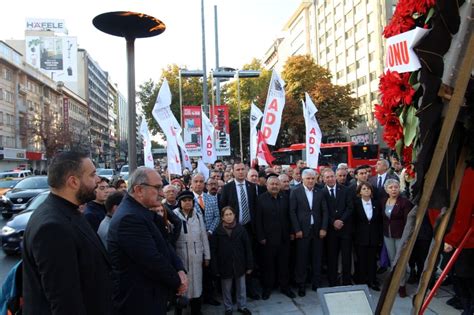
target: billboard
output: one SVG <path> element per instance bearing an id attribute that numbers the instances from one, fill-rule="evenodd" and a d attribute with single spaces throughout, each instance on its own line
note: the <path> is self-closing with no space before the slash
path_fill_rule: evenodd
<path id="1" fill-rule="evenodd" d="M 61 36 L 26 36 L 25 41 L 26 60 L 27 62 L 47 75 L 52 79 L 56 81 L 71 82 L 77 81 L 77 37 Z"/>
<path id="2" fill-rule="evenodd" d="M 192 157 L 201 156 L 202 129 L 201 110 L 201 106 L 183 106 L 183 118 L 184 140 L 185 146 L 188 151 L 188 155 Z"/>
<path id="3" fill-rule="evenodd" d="M 65 20 L 63 19 L 54 19 L 34 18 L 27 18 L 26 21 L 26 30 L 29 31 L 50 31 L 63 33 L 67 33 L 67 31 L 65 25 Z"/>
<path id="4" fill-rule="evenodd" d="M 217 105 L 211 107 L 212 113 L 212 122 L 215 128 L 215 142 L 216 152 L 217 156 L 231 156 L 230 145 L 230 139 L 229 116 L 229 111 L 228 106 L 224 105 Z"/>

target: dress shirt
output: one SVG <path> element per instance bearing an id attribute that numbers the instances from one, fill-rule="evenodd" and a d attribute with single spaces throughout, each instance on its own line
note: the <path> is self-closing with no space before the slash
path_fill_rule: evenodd
<path id="1" fill-rule="evenodd" d="M 386 173 L 377 176 L 377 184 L 378 186 L 379 178 L 383 179 L 381 180 L 382 184 L 381 188 L 384 189 L 384 185 L 385 179 L 387 175 L 387 172 L 384 172 Z"/>
<path id="2" fill-rule="evenodd" d="M 369 221 L 372 219 L 373 213 L 373 209 L 371 200 L 367 201 L 366 201 L 362 199 L 361 198 L 364 210 L 364 211 Z"/>
<path id="3" fill-rule="evenodd" d="M 240 211 L 239 212 L 239 221 L 237 222 L 242 222 L 242 210 L 241 206 L 242 204 L 240 192 L 240 187 L 241 183 L 243 185 L 242 187 L 247 199 L 247 203 L 249 206 L 249 202 L 248 195 L 246 189 L 246 184 L 245 180 L 241 182 L 237 181 L 239 180 L 234 179 L 236 187 L 236 189 Z M 250 208 L 249 210 L 249 215 L 250 213 Z"/>
<path id="4" fill-rule="evenodd" d="M 200 195 L 193 191 L 194 197 L 195 197 L 195 201 L 198 205 L 199 203 L 199 196 L 201 196 L 202 200 L 203 205 L 204 203 L 204 208 L 205 206 L 205 204 L 203 196 L 204 193 L 202 192 Z M 203 209 L 205 210 L 205 208 Z"/>
<path id="5" fill-rule="evenodd" d="M 313 199 L 313 190 L 309 190 L 306 186 L 302 185 L 304 186 L 306 196 L 308 201 L 309 207 L 312 211 Z M 310 224 L 313 225 L 314 223 L 314 221 L 313 214 L 311 214 Z"/>

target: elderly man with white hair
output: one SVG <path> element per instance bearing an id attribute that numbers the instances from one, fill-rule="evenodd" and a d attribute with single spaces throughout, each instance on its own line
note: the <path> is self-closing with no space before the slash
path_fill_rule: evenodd
<path id="1" fill-rule="evenodd" d="M 290 193 L 290 218 L 293 232 L 295 233 L 296 245 L 295 280 L 298 286 L 298 294 L 301 298 L 306 295 L 305 288 L 306 278 L 308 266 L 308 258 L 311 257 L 311 267 L 312 273 L 311 277 L 312 283 L 312 288 L 315 292 L 320 284 L 321 254 L 322 256 L 322 240 L 326 235 L 328 223 L 328 209 L 323 194 L 323 189 L 315 189 L 316 177 L 316 172 L 311 169 L 305 169 L 302 173 L 302 184 L 293 189 Z"/>

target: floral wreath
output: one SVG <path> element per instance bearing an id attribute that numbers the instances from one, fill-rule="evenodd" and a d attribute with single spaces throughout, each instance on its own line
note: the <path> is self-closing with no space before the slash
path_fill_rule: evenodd
<path id="1" fill-rule="evenodd" d="M 389 148 L 396 151 L 406 165 L 406 173 L 410 180 L 415 178 L 415 169 L 413 164 L 416 154 L 414 145 L 417 141 L 419 137 L 418 126 L 419 120 L 416 115 L 418 108 L 419 99 L 423 94 L 420 88 L 419 75 L 419 70 L 411 72 L 401 73 L 389 70 L 380 77 L 379 88 L 381 99 L 381 104 L 375 104 L 375 117 L 384 128 L 383 135 L 383 139 Z M 430 21 L 435 11 L 434 8 L 436 0 L 400 0 L 397 5 L 393 17 L 383 31 L 384 37 L 387 38 L 409 31 L 417 27 L 430 28 Z"/>

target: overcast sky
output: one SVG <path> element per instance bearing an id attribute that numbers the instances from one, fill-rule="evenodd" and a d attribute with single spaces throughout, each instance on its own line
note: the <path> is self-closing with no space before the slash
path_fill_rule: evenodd
<path id="1" fill-rule="evenodd" d="M 0 20 L 0 39 L 24 39 L 25 18 L 49 18 L 64 19 L 70 36 L 77 36 L 79 47 L 86 49 L 104 70 L 108 71 L 113 81 L 118 83 L 120 91 L 126 96 L 126 64 L 125 39 L 108 35 L 97 30 L 92 24 L 92 18 L 102 13 L 112 11 L 134 11 L 148 14 L 162 20 L 166 25 L 166 32 L 156 37 L 137 40 L 135 45 L 136 59 L 136 86 L 150 78 L 158 81 L 162 69 L 168 64 L 175 63 L 181 66 L 186 66 L 190 69 L 202 69 L 201 22 L 201 0 L 98 0 L 66 1 L 62 0 L 22 1 L 3 2 L 2 18 Z M 215 67 L 214 5 L 218 5 L 220 65 L 238 68 L 247 63 L 254 57 L 261 58 L 274 40 L 281 32 L 284 25 L 299 4 L 301 0 L 205 0 L 207 70 Z"/>

